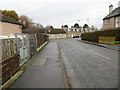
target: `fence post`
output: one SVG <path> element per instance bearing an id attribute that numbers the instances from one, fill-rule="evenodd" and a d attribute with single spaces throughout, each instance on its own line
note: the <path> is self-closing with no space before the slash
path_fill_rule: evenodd
<path id="1" fill-rule="evenodd" d="M 38 34 L 35 34 L 35 38 L 36 46 L 36 50 L 37 52 L 38 43 L 37 40 L 38 42 L 37 38 L 38 40 L 37 35 Z"/>

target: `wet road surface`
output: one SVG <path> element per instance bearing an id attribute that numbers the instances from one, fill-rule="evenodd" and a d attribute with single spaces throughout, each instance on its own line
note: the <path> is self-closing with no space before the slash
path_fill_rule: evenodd
<path id="1" fill-rule="evenodd" d="M 79 40 L 75 39 L 60 39 L 62 40 L 57 40 L 57 43 L 58 41 L 62 52 L 62 54 L 64 61 L 67 73 L 69 77 L 73 88 L 117 88 L 118 86 L 118 51 L 113 50 L 98 46 L 97 46 L 90 44 L 84 43 Z"/>

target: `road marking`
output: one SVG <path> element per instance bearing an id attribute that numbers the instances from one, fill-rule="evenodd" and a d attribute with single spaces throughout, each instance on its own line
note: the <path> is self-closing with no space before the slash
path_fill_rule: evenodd
<path id="1" fill-rule="evenodd" d="M 93 52 L 93 53 L 106 59 L 111 59 L 107 57 L 98 53 L 91 51 L 89 52 Z"/>
<path id="2" fill-rule="evenodd" d="M 98 53 L 94 52 L 95 54 L 100 56 L 106 59 L 111 59 L 107 57 Z"/>
<path id="3" fill-rule="evenodd" d="M 73 72 L 75 70 L 69 70 Z"/>

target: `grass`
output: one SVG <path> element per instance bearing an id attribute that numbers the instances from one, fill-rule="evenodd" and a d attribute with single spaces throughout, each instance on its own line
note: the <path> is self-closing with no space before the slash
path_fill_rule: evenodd
<path id="1" fill-rule="evenodd" d="M 115 44 L 120 44 L 120 41 L 116 41 Z"/>
<path id="2" fill-rule="evenodd" d="M 105 41 L 100 41 L 99 39 L 99 43 L 103 43 L 112 45 L 119 44 L 120 44 L 120 41 L 113 41 L 109 42 Z"/>
<path id="3" fill-rule="evenodd" d="M 115 41 L 108 41 L 110 42 L 106 41 L 103 41 L 99 40 L 99 43 L 102 43 L 114 45 L 115 43 Z"/>

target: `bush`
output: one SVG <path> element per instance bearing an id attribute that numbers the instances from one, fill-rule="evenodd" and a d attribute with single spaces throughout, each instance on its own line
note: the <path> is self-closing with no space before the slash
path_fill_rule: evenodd
<path id="1" fill-rule="evenodd" d="M 116 41 L 120 41 L 120 33 L 116 34 L 115 38 L 116 36 Z"/>
<path id="2" fill-rule="evenodd" d="M 116 41 L 120 41 L 120 28 L 116 28 L 112 29 L 108 29 L 99 31 L 91 32 L 83 33 L 81 36 L 82 40 L 85 40 L 95 42 L 99 42 L 99 36 L 110 37 L 116 37 Z"/>

